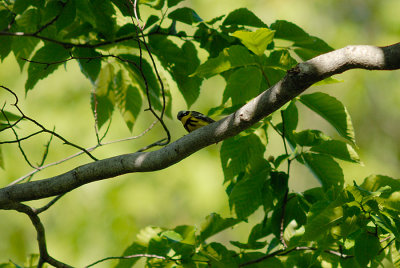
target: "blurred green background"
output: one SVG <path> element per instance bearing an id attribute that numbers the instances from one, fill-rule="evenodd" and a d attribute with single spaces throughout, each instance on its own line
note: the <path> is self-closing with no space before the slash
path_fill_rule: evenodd
<path id="1" fill-rule="evenodd" d="M 104 257 L 121 255 L 141 228 L 150 225 L 170 228 L 185 224 L 199 226 L 206 215 L 216 211 L 226 217 L 231 216 L 224 188 L 222 171 L 219 163 L 219 143 L 202 150 L 179 163 L 162 171 L 127 175 L 86 185 L 67 194 L 48 211 L 42 214 L 42 220 L 46 228 L 49 252 L 56 258 L 78 267 L 86 265 Z M 294 22 L 310 34 L 319 37 L 336 49 L 347 45 L 364 44 L 383 46 L 398 42 L 400 34 L 400 0 L 311 0 L 307 1 L 289 0 L 258 1 L 254 0 L 213 0 L 183 1 L 179 6 L 191 6 L 205 21 L 240 7 L 247 7 L 268 24 L 280 19 Z M 398 179 L 400 172 L 400 138 L 399 110 L 400 104 L 399 81 L 399 71 L 385 72 L 358 70 L 352 70 L 337 76 L 343 83 L 310 88 L 307 92 L 320 90 L 337 97 L 345 104 L 352 117 L 361 158 L 365 166 L 360 166 L 341 163 L 344 169 L 347 183 L 360 182 L 368 175 L 373 173 L 387 175 Z M 56 131 L 68 139 L 84 147 L 95 145 L 94 121 L 90 108 L 90 93 L 92 86 L 80 72 L 77 63 L 70 62 L 49 77 L 39 82 L 34 90 L 25 98 L 24 85 L 26 78 L 26 69 L 21 73 L 15 60 L 9 56 L 0 66 L 0 83 L 15 91 L 20 99 L 20 105 L 24 112 L 50 129 L 56 126 Z M 12 211 L 0 211 L 0 263 L 12 260 L 21 264 L 27 255 L 38 252 L 35 232 L 27 217 Z M 32 169 L 26 164 L 16 146 L 2 146 L 5 159 L 5 170 L 0 170 L 1 188 Z M 94 153 L 99 159 L 134 151 L 162 137 L 162 129 L 158 126 L 147 135 L 139 139 L 100 148 Z M 204 82 L 199 100 L 191 108 L 204 112 L 220 103 L 224 85 L 222 79 L 214 78 Z M 291 191 L 300 191 L 319 184 L 308 171 L 294 164 L 291 175 Z M 300 109 L 300 129 L 313 128 L 321 129 L 335 137 L 335 132 L 316 115 L 304 109 Z M 81 156 L 64 164 L 47 169 L 33 178 L 38 179 L 54 176 L 91 160 L 86 156 Z M 34 163 L 39 162 L 49 136 L 42 135 L 23 145 Z M 118 113 L 115 113 L 107 141 L 131 136 Z M 47 161 L 52 162 L 74 154 L 76 150 L 54 140 Z M 249 223 L 219 235 L 220 241 L 239 240 L 244 241 L 248 233 Z M 172 114 L 187 108 L 175 85 L 170 82 L 169 87 L 173 96 Z M 271 134 L 267 155 L 277 155 L 283 152 L 282 140 Z M 140 134 L 153 120 L 147 112 L 142 112 L 132 134 Z M 167 120 L 174 141 L 185 134 L 183 127 L 175 120 Z M 10 104 L 13 100 L 4 91 L 0 91 L 0 99 Z M 21 133 L 32 131 L 32 125 L 25 124 L 26 130 L 20 129 Z M 35 207 L 45 204 L 48 200 L 32 202 Z M 110 267 L 113 262 L 108 262 L 95 267 Z M 0 139 L 6 138 L 3 134 Z"/>

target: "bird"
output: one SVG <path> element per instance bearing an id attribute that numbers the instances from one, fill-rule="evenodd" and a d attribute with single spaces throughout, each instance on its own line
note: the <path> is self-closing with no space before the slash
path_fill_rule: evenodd
<path id="1" fill-rule="evenodd" d="M 207 125 L 216 121 L 212 119 L 199 112 L 195 111 L 189 111 L 183 110 L 185 111 L 179 111 L 177 115 L 177 119 L 181 121 L 185 129 L 189 132 L 191 132 L 197 129 Z"/>

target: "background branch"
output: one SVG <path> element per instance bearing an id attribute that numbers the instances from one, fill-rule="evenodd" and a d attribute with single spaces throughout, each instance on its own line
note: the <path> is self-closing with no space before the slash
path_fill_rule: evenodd
<path id="1" fill-rule="evenodd" d="M 48 263 L 56 267 L 66 268 L 73 267 L 66 264 L 55 259 L 48 254 L 45 235 L 45 230 L 43 225 L 39 217 L 37 212 L 29 206 L 23 204 L 17 203 L 11 203 L 2 209 L 15 210 L 22 213 L 26 214 L 30 219 L 37 232 L 37 238 L 39 249 L 39 257 L 38 268 L 43 267 L 44 263 Z"/>

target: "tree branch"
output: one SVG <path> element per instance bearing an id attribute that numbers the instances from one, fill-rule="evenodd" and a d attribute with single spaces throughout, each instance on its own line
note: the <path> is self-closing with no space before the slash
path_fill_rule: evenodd
<path id="1" fill-rule="evenodd" d="M 96 181 L 115 177 L 126 173 L 156 171 L 170 166 L 184 159 L 199 150 L 205 147 L 233 136 L 248 128 L 255 123 L 277 110 L 283 105 L 300 94 L 313 84 L 335 74 L 341 73 L 347 70 L 357 68 L 371 70 L 394 70 L 400 68 L 400 43 L 385 47 L 365 46 L 350 46 L 324 54 L 302 63 L 287 72 L 286 76 L 276 84 L 243 106 L 235 112 L 219 121 L 199 129 L 156 151 L 148 152 L 140 152 L 118 156 L 83 165 L 63 174 L 51 178 L 10 186 L 0 189 L 0 209 L 10 203 L 44 198 L 65 193 L 85 184 Z"/>
<path id="2" fill-rule="evenodd" d="M 44 263 L 48 263 L 56 267 L 68 268 L 73 267 L 66 264 L 55 259 L 48 254 L 45 235 L 45 230 L 43 225 L 38 215 L 35 210 L 28 206 L 23 204 L 17 203 L 12 203 L 2 208 L 6 209 L 13 210 L 26 214 L 30 219 L 37 232 L 37 238 L 39 249 L 39 262 L 37 267 L 43 267 Z"/>

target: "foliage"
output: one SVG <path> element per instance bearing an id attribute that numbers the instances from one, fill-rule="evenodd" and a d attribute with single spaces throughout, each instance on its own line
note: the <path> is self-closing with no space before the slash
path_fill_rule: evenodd
<path id="1" fill-rule="evenodd" d="M 220 157 L 232 218 L 224 218 L 214 213 L 207 216 L 200 228 L 184 225 L 169 229 L 154 227 L 145 228 L 121 255 L 132 257 L 121 258 L 116 267 L 131 267 L 141 258 L 146 258 L 147 267 L 235 267 L 240 266 L 263 267 L 322 267 L 322 263 L 328 263 L 333 267 L 378 267 L 388 263 L 399 267 L 400 181 L 385 176 L 371 175 L 360 185 L 346 185 L 338 160 L 359 164 L 354 132 L 349 113 L 340 101 L 326 93 L 316 92 L 298 97 L 282 108 L 278 116 L 266 118 L 243 133 L 222 142 Z M 278 81 L 301 60 L 307 60 L 333 49 L 322 40 L 310 35 L 293 23 L 279 20 L 268 26 L 245 7 L 208 21 L 203 21 L 200 15 L 188 7 L 176 7 L 180 0 L 139 1 L 139 10 L 145 5 L 156 13 L 148 16 L 145 24 L 135 22 L 140 16 L 129 1 L 50 0 L 46 1 L 4 0 L 0 6 L 0 59 L 5 59 L 12 51 L 22 69 L 27 64 L 26 92 L 34 90 L 37 82 L 44 79 L 67 61 L 77 60 L 82 72 L 94 85 L 91 103 L 99 129 L 108 123 L 116 109 L 131 130 L 144 107 L 152 109 L 161 121 L 164 115 L 172 117 L 169 109 L 171 101 L 161 69 L 173 80 L 189 107 L 197 100 L 203 80 L 220 74 L 226 82 L 226 87 L 222 94 L 222 103 L 217 107 L 210 107 L 209 116 L 229 114 Z M 299 105 L 303 105 L 327 121 L 337 132 L 341 139 L 333 139 L 317 129 L 298 130 Z M 214 235 L 244 222 L 256 212 L 262 214 L 262 220 L 251 229 L 247 241 L 209 242 Z M 290 167 L 293 160 L 307 167 L 322 186 L 295 193 L 288 188 L 288 182 L 293 176 Z M 282 137 L 285 154 L 265 156 L 269 136 L 273 131 Z M 1 129 L 7 129 L 19 120 L 19 116 L 3 109 L 0 115 Z M 208 59 L 201 64 L 198 55 L 200 50 L 208 52 Z M 331 77 L 326 83 L 336 82 Z"/>

